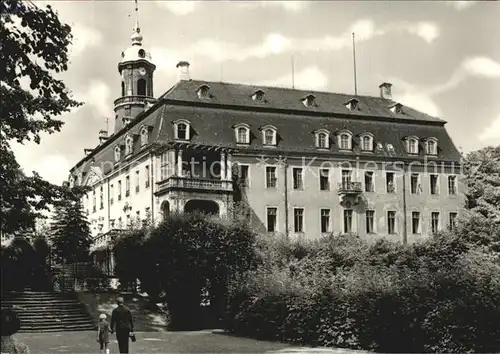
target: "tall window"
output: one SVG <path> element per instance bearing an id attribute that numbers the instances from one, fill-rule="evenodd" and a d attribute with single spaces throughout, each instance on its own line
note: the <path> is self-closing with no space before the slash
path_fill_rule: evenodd
<path id="1" fill-rule="evenodd" d="M 241 186 L 244 187 L 248 186 L 249 182 L 249 166 L 247 165 L 239 165 L 239 174 L 238 176 L 240 183 Z"/>
<path id="2" fill-rule="evenodd" d="M 137 169 L 135 175 L 136 183 L 135 189 L 136 193 L 139 192 L 140 188 L 140 171 L 138 170 Z"/>
<path id="3" fill-rule="evenodd" d="M 437 155 L 437 145 L 435 141 L 433 140 L 428 140 L 426 144 L 427 151 L 426 151 L 428 155 Z"/>
<path id="4" fill-rule="evenodd" d="M 412 212 L 412 233 L 415 234 L 419 234 L 420 232 L 420 212 Z"/>
<path id="5" fill-rule="evenodd" d="M 238 129 L 237 127 L 237 143 L 244 144 L 248 144 L 249 142 L 249 131 L 247 128 L 243 127 L 239 127 Z"/>
<path id="6" fill-rule="evenodd" d="M 418 154 L 418 144 L 416 139 L 409 139 L 408 144 L 408 153 L 413 154 Z"/>
<path id="7" fill-rule="evenodd" d="M 418 194 L 420 193 L 419 188 L 419 175 L 417 174 L 411 174 L 410 180 L 411 194 Z"/>
<path id="8" fill-rule="evenodd" d="M 137 94 L 141 96 L 145 96 L 146 94 L 146 83 L 145 79 L 139 79 L 137 82 Z"/>
<path id="9" fill-rule="evenodd" d="M 449 224 L 450 230 L 454 231 L 456 227 L 456 223 L 457 215 L 459 215 L 455 212 L 450 212 L 449 215 Z"/>
<path id="10" fill-rule="evenodd" d="M 121 150 L 120 146 L 116 146 L 114 150 L 114 154 L 115 162 L 119 162 L 121 157 Z"/>
<path id="11" fill-rule="evenodd" d="M 330 232 L 330 209 L 321 209 L 321 232 L 324 233 Z"/>
<path id="12" fill-rule="evenodd" d="M 269 207 L 268 209 L 267 207 L 267 231 L 269 232 L 273 232 L 277 231 L 277 208 L 273 207 Z"/>
<path id="13" fill-rule="evenodd" d="M 146 165 L 145 168 L 145 188 L 149 188 L 150 184 L 150 170 L 149 165 Z"/>
<path id="14" fill-rule="evenodd" d="M 374 233 L 374 215 L 375 211 L 373 210 L 367 210 L 366 213 L 366 233 L 369 234 Z"/>
<path id="15" fill-rule="evenodd" d="M 133 138 L 131 136 L 127 136 L 125 140 L 125 155 L 129 155 L 133 153 Z"/>
<path id="16" fill-rule="evenodd" d="M 112 184 L 111 183 L 109 192 L 110 200 L 110 204 L 113 205 L 114 201 L 114 185 Z"/>
<path id="17" fill-rule="evenodd" d="M 264 132 L 264 145 L 276 145 L 275 138 L 275 131 L 271 129 L 265 129 Z"/>
<path id="18" fill-rule="evenodd" d="M 276 167 L 274 166 L 267 166 L 266 169 L 266 188 L 276 188 L 277 184 Z"/>
<path id="19" fill-rule="evenodd" d="M 387 193 L 394 193 L 395 191 L 395 174 L 392 172 L 387 172 L 386 175 L 386 189 Z"/>
<path id="20" fill-rule="evenodd" d="M 345 133 L 340 135 L 340 146 L 339 146 L 341 150 L 350 150 L 350 136 L 347 134 Z"/>
<path id="21" fill-rule="evenodd" d="M 341 182 L 344 189 L 348 189 L 350 188 L 352 172 L 351 170 L 342 170 Z"/>
<path id="22" fill-rule="evenodd" d="M 329 173 L 330 173 L 329 169 L 320 169 L 320 190 L 325 191 L 330 190 L 330 186 Z"/>
<path id="23" fill-rule="evenodd" d="M 168 175 L 168 152 L 163 152 L 160 157 L 160 180 L 162 181 L 166 179 Z"/>
<path id="24" fill-rule="evenodd" d="M 104 207 L 104 197 L 103 186 L 101 186 L 100 189 L 100 209 L 103 209 Z"/>
<path id="25" fill-rule="evenodd" d="M 177 138 L 181 140 L 187 140 L 187 125 L 184 123 L 178 123 L 177 126 Z"/>
<path id="26" fill-rule="evenodd" d="M 457 180 L 456 176 L 448 176 L 448 192 L 450 195 L 454 195 L 457 194 L 457 187 L 456 180 Z"/>
<path id="27" fill-rule="evenodd" d="M 352 231 L 352 223 L 353 211 L 349 209 L 345 209 L 344 212 L 344 233 L 351 233 Z"/>
<path id="28" fill-rule="evenodd" d="M 120 181 L 118 181 L 118 188 L 117 193 L 118 191 L 117 200 L 120 201 L 122 197 L 122 182 Z"/>
<path id="29" fill-rule="evenodd" d="M 387 218 L 388 234 L 395 234 L 396 232 L 396 212 L 394 211 L 388 211 L 387 214 Z"/>
<path id="30" fill-rule="evenodd" d="M 302 208 L 294 208 L 294 231 L 297 232 L 303 232 L 304 230 L 304 209 Z"/>
<path id="31" fill-rule="evenodd" d="M 328 135 L 325 133 L 318 133 L 317 136 L 317 147 L 320 148 L 325 148 L 325 149 L 329 147 L 328 144 Z"/>
<path id="32" fill-rule="evenodd" d="M 374 180 L 373 175 L 374 177 L 374 172 L 370 171 L 365 171 L 365 192 L 374 192 Z"/>
<path id="33" fill-rule="evenodd" d="M 293 189 L 297 190 L 299 189 L 303 189 L 303 178 L 302 173 L 303 175 L 303 169 L 301 168 L 293 168 Z"/>
<path id="34" fill-rule="evenodd" d="M 372 137 L 368 136 L 363 136 L 362 139 L 361 143 L 362 142 L 361 146 L 363 151 L 371 151 L 373 150 Z"/>
<path id="35" fill-rule="evenodd" d="M 125 84 L 122 80 L 121 85 L 121 96 L 125 96 Z"/>
<path id="36" fill-rule="evenodd" d="M 96 192 L 94 188 L 93 191 L 93 212 L 96 212 Z"/>
<path id="37" fill-rule="evenodd" d="M 142 128 L 140 133 L 141 137 L 141 146 L 143 146 L 147 145 L 148 141 L 148 132 L 149 134 L 147 127 L 143 127 L 145 128 Z"/>
<path id="38" fill-rule="evenodd" d="M 130 176 L 126 176 L 126 186 L 125 195 L 127 198 L 130 194 Z"/>
<path id="39" fill-rule="evenodd" d="M 432 233 L 436 233 L 439 229 L 439 212 L 432 212 L 431 215 L 431 231 Z"/>
<path id="40" fill-rule="evenodd" d="M 436 195 L 439 193 L 438 186 L 438 175 L 434 174 L 431 174 L 430 177 L 430 194 L 435 195 Z"/>

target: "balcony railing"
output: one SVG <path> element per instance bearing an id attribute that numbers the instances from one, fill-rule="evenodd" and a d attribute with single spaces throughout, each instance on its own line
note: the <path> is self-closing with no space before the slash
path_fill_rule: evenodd
<path id="1" fill-rule="evenodd" d="M 128 96 L 124 96 L 120 97 L 114 101 L 114 105 L 121 104 L 133 103 L 138 102 L 143 102 L 148 98 L 147 96 L 135 95 L 132 95 Z"/>
<path id="2" fill-rule="evenodd" d="M 158 182 L 156 188 L 156 192 L 162 192 L 174 189 L 182 189 L 203 191 L 218 192 L 233 192 L 233 185 L 232 181 L 228 181 L 212 179 L 191 178 L 172 176 L 162 181 Z"/>
<path id="3" fill-rule="evenodd" d="M 338 184 L 338 194 L 358 194 L 362 193 L 362 183 L 360 182 L 343 182 Z"/>

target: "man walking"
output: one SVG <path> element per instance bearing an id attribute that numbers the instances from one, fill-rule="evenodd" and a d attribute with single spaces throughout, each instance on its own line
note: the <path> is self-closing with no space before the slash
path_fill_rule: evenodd
<path id="1" fill-rule="evenodd" d="M 122 297 L 119 297 L 115 300 L 118 306 L 112 311 L 110 327 L 111 327 L 111 333 L 116 332 L 116 336 L 120 353 L 129 353 L 129 338 L 134 335 L 134 329 L 132 315 L 130 311 L 123 303 L 124 301 Z"/>

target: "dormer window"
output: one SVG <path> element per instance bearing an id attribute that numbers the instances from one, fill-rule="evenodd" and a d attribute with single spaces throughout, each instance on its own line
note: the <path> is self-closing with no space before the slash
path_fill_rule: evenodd
<path id="1" fill-rule="evenodd" d="M 202 85 L 197 89 L 196 93 L 197 91 L 198 98 L 203 99 L 205 99 L 210 98 L 209 91 L 210 87 L 207 85 Z"/>
<path id="2" fill-rule="evenodd" d="M 258 90 L 254 92 L 252 96 L 253 101 L 258 102 L 263 102 L 264 100 L 264 98 L 265 92 L 261 90 Z"/>
<path id="3" fill-rule="evenodd" d="M 235 135 L 237 144 L 249 144 L 250 142 L 250 129 L 249 125 L 242 123 L 243 124 L 239 124 L 234 127 L 235 131 Z"/>
<path id="4" fill-rule="evenodd" d="M 397 103 L 389 107 L 392 113 L 397 114 L 403 114 L 403 105 L 399 103 Z"/>
<path id="5" fill-rule="evenodd" d="M 317 148 L 322 149 L 329 149 L 329 145 L 330 139 L 329 135 L 330 135 L 328 131 L 324 129 L 321 129 L 315 132 L 315 143 Z"/>
<path id="6" fill-rule="evenodd" d="M 346 108 L 347 108 L 351 111 L 358 110 L 359 105 L 359 101 L 356 99 L 354 98 L 345 103 Z"/>
<path id="7" fill-rule="evenodd" d="M 340 150 L 352 150 L 352 133 L 348 131 L 341 131 L 338 135 L 338 145 Z"/>
<path id="8" fill-rule="evenodd" d="M 309 94 L 302 99 L 302 103 L 303 103 L 305 107 L 311 107 L 315 106 L 315 96 L 311 94 Z"/>
<path id="9" fill-rule="evenodd" d="M 374 150 L 373 145 L 373 135 L 370 133 L 365 133 L 360 136 L 361 148 L 361 150 L 367 152 L 367 151 L 370 152 Z"/>
<path id="10" fill-rule="evenodd" d="M 437 155 L 437 139 L 435 138 L 428 138 L 426 142 L 426 154 L 429 155 Z"/>
<path id="11" fill-rule="evenodd" d="M 147 126 L 143 126 L 140 130 L 141 146 L 142 147 L 148 144 L 149 132 L 149 130 Z"/>
<path id="12" fill-rule="evenodd" d="M 269 125 L 268 125 L 261 128 L 263 139 L 263 144 L 269 146 L 275 146 L 277 143 L 277 128 L 273 126 Z"/>
<path id="13" fill-rule="evenodd" d="M 407 152 L 409 154 L 418 154 L 418 138 L 414 136 L 413 136 L 406 138 Z"/>
<path id="14" fill-rule="evenodd" d="M 121 158 L 121 150 L 120 146 L 116 146 L 114 150 L 114 156 L 115 162 L 119 162 Z"/>
<path id="15" fill-rule="evenodd" d="M 125 141 L 125 155 L 127 156 L 133 153 L 133 138 L 131 135 L 127 135 Z"/>
<path id="16" fill-rule="evenodd" d="M 395 156 L 396 153 L 395 150 L 394 146 L 391 144 L 386 144 L 386 147 L 388 152 L 390 156 Z"/>
<path id="17" fill-rule="evenodd" d="M 180 120 L 174 121 L 174 131 L 175 139 L 178 140 L 190 140 L 190 122 L 186 120 L 182 119 Z"/>

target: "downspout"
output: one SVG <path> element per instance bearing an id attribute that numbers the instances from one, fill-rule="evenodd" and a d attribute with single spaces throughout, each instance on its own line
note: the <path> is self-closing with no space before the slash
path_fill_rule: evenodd
<path id="1" fill-rule="evenodd" d="M 407 211 L 406 190 L 406 164 L 407 163 L 403 162 L 403 190 L 403 214 L 404 212 L 403 219 L 403 224 L 404 228 L 403 233 L 403 244 L 407 244 Z"/>
<path id="2" fill-rule="evenodd" d="M 150 179 L 151 197 L 151 224 L 154 225 L 154 176 L 155 172 L 154 165 L 154 150 L 152 150 L 150 154 L 150 172 L 149 170 L 150 175 Z"/>
<path id="3" fill-rule="evenodd" d="M 284 189 L 285 187 L 284 195 L 285 215 L 285 234 L 288 239 L 289 236 L 289 227 L 288 229 L 289 221 L 288 198 L 288 182 L 287 178 L 288 164 L 286 159 L 285 158 L 284 165 Z"/>

